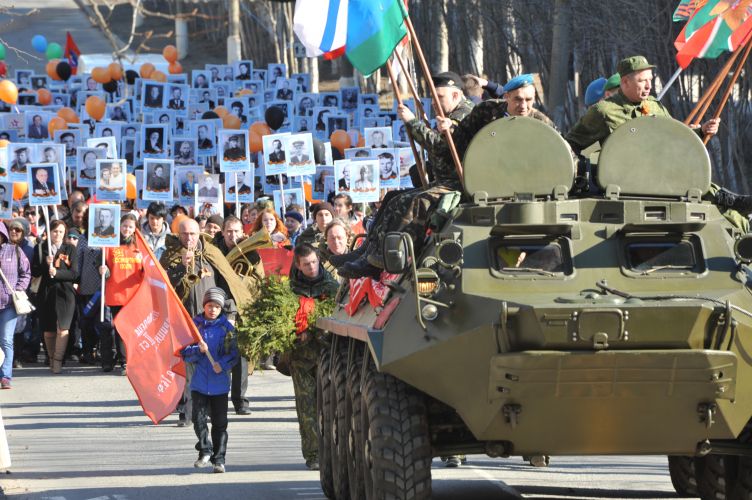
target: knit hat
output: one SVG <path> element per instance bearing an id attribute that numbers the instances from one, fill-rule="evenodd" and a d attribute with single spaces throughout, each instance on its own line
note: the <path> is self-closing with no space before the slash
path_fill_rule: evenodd
<path id="1" fill-rule="evenodd" d="M 298 223 L 303 224 L 304 220 L 304 219 L 303 215 L 296 211 L 291 210 L 285 213 L 285 218 L 291 218 L 297 221 Z"/>
<path id="2" fill-rule="evenodd" d="M 333 217 L 336 213 L 334 207 L 330 203 L 326 202 L 322 202 L 317 204 L 312 207 L 312 215 L 314 219 L 319 211 L 324 210 L 328 210 Z"/>
<path id="3" fill-rule="evenodd" d="M 81 235 L 81 231 L 77 228 L 73 227 L 69 229 L 67 233 L 67 237 L 72 238 L 79 239 Z"/>
<path id="4" fill-rule="evenodd" d="M 207 224 L 208 223 L 212 223 L 222 227 L 224 222 L 223 218 L 219 215 L 215 214 L 208 218 Z"/>
<path id="5" fill-rule="evenodd" d="M 8 228 L 19 227 L 24 231 L 24 235 L 29 235 L 30 227 L 28 222 L 25 218 L 21 217 L 16 217 L 9 222 Z"/>
<path id="6" fill-rule="evenodd" d="M 204 295 L 202 306 L 209 302 L 213 302 L 219 304 L 220 306 L 224 306 L 226 298 L 225 292 L 220 288 L 216 287 L 212 287 L 207 290 Z"/>

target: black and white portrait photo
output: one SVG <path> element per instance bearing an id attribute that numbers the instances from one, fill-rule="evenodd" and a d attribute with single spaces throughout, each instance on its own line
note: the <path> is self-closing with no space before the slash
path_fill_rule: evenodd
<path id="1" fill-rule="evenodd" d="M 253 72 L 253 65 L 252 61 L 248 60 L 242 60 L 236 62 L 234 66 L 234 76 L 235 80 L 243 81 L 244 80 L 251 80 Z"/>
<path id="2" fill-rule="evenodd" d="M 158 157 L 166 157 L 167 124 L 151 124 L 143 126 L 142 131 L 142 138 L 141 142 L 142 146 L 142 151 L 145 156 Z"/>
<path id="3" fill-rule="evenodd" d="M 313 175 L 315 172 L 315 162 L 313 156 L 313 139 L 312 134 L 306 133 L 287 136 L 288 174 L 293 176 L 306 175 Z"/>
<path id="4" fill-rule="evenodd" d="M 392 147 L 392 129 L 389 127 L 380 127 L 376 128 L 364 128 L 365 142 L 365 146 L 368 148 L 379 149 Z"/>
<path id="5" fill-rule="evenodd" d="M 173 181 L 174 165 L 172 160 L 160 159 L 145 159 L 144 164 L 144 170 L 146 174 L 143 189 L 143 196 L 144 200 L 155 201 L 172 201 L 173 197 Z"/>
<path id="6" fill-rule="evenodd" d="M 233 172 L 246 169 L 250 167 L 250 154 L 248 140 L 248 130 L 220 130 L 219 141 L 221 145 L 220 170 L 223 172 Z"/>
<path id="7" fill-rule="evenodd" d="M 186 110 L 186 102 L 187 86 L 179 85 L 169 85 L 169 91 L 167 104 L 166 108 L 174 110 Z"/>
<path id="8" fill-rule="evenodd" d="M 96 168 L 97 160 L 102 160 L 106 159 L 106 152 L 103 148 L 83 147 L 78 149 L 77 154 L 77 178 L 78 186 L 82 187 L 93 188 L 96 186 Z"/>
<path id="9" fill-rule="evenodd" d="M 156 109 L 164 108 L 164 99 L 166 84 L 159 82 L 149 82 L 144 84 L 142 96 L 142 107 Z"/>
<path id="10" fill-rule="evenodd" d="M 113 136 L 108 137 L 101 137 L 89 138 L 86 143 L 87 147 L 101 148 L 105 150 L 105 157 L 109 159 L 114 159 L 118 156 L 116 144 L 117 144 L 116 138 Z"/>
<path id="11" fill-rule="evenodd" d="M 176 165 L 183 166 L 197 165 L 197 158 L 196 154 L 197 148 L 197 140 L 184 137 L 180 138 L 173 138 L 173 157 Z"/>
<path id="12" fill-rule="evenodd" d="M 198 190 L 197 197 L 199 202 L 206 203 L 217 203 L 219 198 L 219 174 L 212 174 L 210 175 L 204 175 L 199 178 L 198 185 Z"/>

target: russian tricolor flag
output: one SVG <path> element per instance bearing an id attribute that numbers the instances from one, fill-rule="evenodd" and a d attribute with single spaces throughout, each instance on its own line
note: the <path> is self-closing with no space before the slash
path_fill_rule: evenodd
<path id="1" fill-rule="evenodd" d="M 306 49 L 308 57 L 316 57 L 322 55 L 326 58 L 334 58 L 344 54 L 347 36 L 348 0 L 296 0 L 294 16 L 294 31 Z"/>

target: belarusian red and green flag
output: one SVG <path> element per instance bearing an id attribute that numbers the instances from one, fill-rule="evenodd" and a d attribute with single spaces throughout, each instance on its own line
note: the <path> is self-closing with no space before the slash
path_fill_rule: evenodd
<path id="1" fill-rule="evenodd" d="M 681 68 L 686 69 L 694 58 L 716 58 L 724 52 L 729 51 L 733 52 L 747 40 L 752 30 L 752 0 L 682 0 L 674 15 L 675 20 L 689 19 L 687 23 L 675 42 L 677 50 L 677 62 Z"/>

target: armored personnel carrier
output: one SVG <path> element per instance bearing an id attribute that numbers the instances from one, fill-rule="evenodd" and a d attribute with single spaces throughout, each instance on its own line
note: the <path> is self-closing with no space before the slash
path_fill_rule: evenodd
<path id="1" fill-rule="evenodd" d="M 386 238 L 384 252 L 387 270 L 395 275 L 381 299 L 340 306 L 332 316 L 318 320 L 318 326 L 330 334 L 331 348 L 322 352 L 317 383 L 322 488 L 329 498 L 428 498 L 431 494 L 431 460 L 437 456 L 483 453 L 495 458 L 516 455 L 599 455 L 638 454 L 668 455 L 672 481 L 678 493 L 706 498 L 752 498 L 752 444 L 749 424 L 752 413 L 752 298 L 748 265 L 752 260 L 752 240 L 702 197 L 711 188 L 709 155 L 696 134 L 676 120 L 643 116 L 619 127 L 605 142 L 592 178 L 581 177 L 568 145 L 552 128 L 529 118 L 503 118 L 488 125 L 475 136 L 464 158 L 466 201 L 451 209 L 443 226 L 433 232 L 417 256 L 408 237 L 395 232 Z"/>

